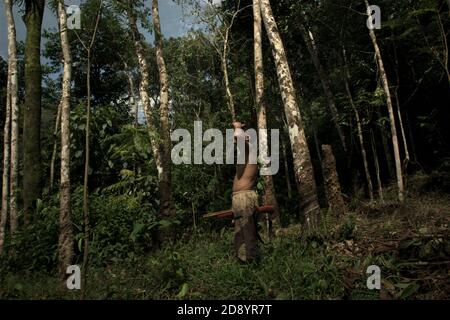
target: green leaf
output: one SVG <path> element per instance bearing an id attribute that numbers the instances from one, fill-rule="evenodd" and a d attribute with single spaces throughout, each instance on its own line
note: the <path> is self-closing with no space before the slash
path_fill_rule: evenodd
<path id="1" fill-rule="evenodd" d="M 146 226 L 142 223 L 135 223 L 134 226 L 133 230 L 130 236 L 133 241 L 137 240 L 136 239 L 136 235 Z"/>
<path id="2" fill-rule="evenodd" d="M 177 297 L 181 299 L 185 297 L 187 295 L 189 288 L 189 287 L 188 283 L 183 283 L 179 292 L 177 295 Z"/>
<path id="3" fill-rule="evenodd" d="M 407 284 L 402 291 L 399 298 L 404 299 L 409 297 L 418 291 L 419 287 L 419 286 L 417 283 L 413 282 L 408 284 Z"/>

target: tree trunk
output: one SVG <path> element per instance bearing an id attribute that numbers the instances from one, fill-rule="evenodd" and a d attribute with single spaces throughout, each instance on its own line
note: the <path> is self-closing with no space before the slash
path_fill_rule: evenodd
<path id="1" fill-rule="evenodd" d="M 90 125 L 91 103 L 91 86 L 90 81 L 91 59 L 91 47 L 89 47 L 87 51 L 87 69 L 86 73 L 87 93 L 86 115 L 85 136 L 85 159 L 84 168 L 83 191 L 83 207 L 84 229 L 84 246 L 83 255 L 82 278 L 82 300 L 85 296 L 86 279 L 89 254 L 90 221 L 89 214 L 89 173 L 90 151 Z"/>
<path id="2" fill-rule="evenodd" d="M 41 117 L 41 84 L 42 76 L 40 58 L 42 20 L 45 6 L 45 0 L 30 0 L 25 2 L 25 13 L 23 17 L 26 27 L 25 56 L 25 67 L 24 71 L 25 89 L 25 105 L 23 135 L 24 161 L 23 159 L 23 190 L 24 212 L 25 224 L 29 221 L 31 213 L 35 209 L 36 201 L 41 195 L 42 185 L 40 137 Z"/>
<path id="3" fill-rule="evenodd" d="M 5 9 L 8 26 L 8 61 L 10 73 L 10 86 L 9 90 L 10 94 L 10 106 L 11 128 L 10 175 L 10 193 L 9 197 L 10 205 L 10 231 L 12 235 L 17 230 L 18 224 L 18 203 L 17 199 L 19 176 L 19 152 L 18 148 L 19 130 L 19 123 L 18 84 L 17 58 L 16 37 L 16 32 L 14 18 L 12 8 L 12 0 L 5 0 Z"/>
<path id="4" fill-rule="evenodd" d="M 277 72 L 277 76 L 282 97 L 288 126 L 293 156 L 294 169 L 297 183 L 300 195 L 300 209 L 304 215 L 308 229 L 314 228 L 319 217 L 320 211 L 318 200 L 314 173 L 299 107 L 296 97 L 295 91 L 291 74 L 283 44 L 272 11 L 269 0 L 261 0 L 260 2 L 264 24 L 271 46 Z"/>
<path id="5" fill-rule="evenodd" d="M 58 251 L 59 257 L 59 270 L 60 280 L 64 282 L 67 267 L 72 264 L 73 256 L 73 235 L 71 217 L 70 171 L 70 106 L 71 84 L 72 61 L 67 31 L 67 18 L 63 0 L 58 1 L 58 12 L 60 32 L 60 38 L 64 64 L 62 86 L 62 94 L 60 106 L 61 112 L 61 167 L 60 190 L 60 207 Z"/>
<path id="6" fill-rule="evenodd" d="M 346 206 L 342 197 L 342 193 L 336 168 L 335 158 L 333 154 L 332 149 L 330 145 L 322 145 L 323 158 L 322 165 L 322 170 L 323 174 L 327 200 L 330 209 L 333 215 L 337 217 L 343 215 L 346 211 Z"/>
<path id="7" fill-rule="evenodd" d="M 157 134 L 153 119 L 150 97 L 147 90 L 149 83 L 149 69 L 147 60 L 145 54 L 145 50 L 141 38 L 142 37 L 138 30 L 134 8 L 128 8 L 128 13 L 129 24 L 133 38 L 136 55 L 138 59 L 139 66 L 141 77 L 139 88 L 139 95 L 143 106 L 150 139 L 153 156 L 155 157 L 155 161 L 157 165 L 161 163 L 160 154 L 157 143 Z"/>
<path id="8" fill-rule="evenodd" d="M 236 121 L 236 114 L 234 100 L 233 93 L 232 95 L 229 79 L 228 70 L 228 66 L 226 61 L 227 57 L 227 51 L 225 46 L 224 44 L 223 55 L 225 55 L 221 57 L 221 66 L 224 78 L 224 81 L 226 93 L 228 107 L 230 111 L 232 118 L 232 122 Z"/>
<path id="9" fill-rule="evenodd" d="M 287 157 L 286 147 L 283 138 L 281 141 L 282 152 L 283 156 L 283 160 L 285 172 L 285 176 L 287 189 L 288 193 L 288 199 L 291 199 L 292 197 L 292 188 L 289 173 L 289 169 Z"/>
<path id="10" fill-rule="evenodd" d="M 163 152 L 160 148 L 160 138 L 154 123 L 151 105 L 150 97 L 147 91 L 149 84 L 149 71 L 147 59 L 146 59 L 144 47 L 141 39 L 142 37 L 137 28 L 136 18 L 133 6 L 128 8 L 128 13 L 129 24 L 133 38 L 136 55 L 138 60 L 141 77 L 139 89 L 140 100 L 142 101 L 143 106 L 146 119 L 152 153 L 154 157 L 158 174 L 159 188 L 164 190 L 166 186 L 161 184 L 162 173 L 164 173 L 163 168 L 164 157 Z M 167 196 L 160 191 L 159 193 L 161 206 L 160 212 L 162 213 L 163 203 L 167 203 Z M 159 233 L 160 240 L 161 242 L 163 235 Z"/>
<path id="11" fill-rule="evenodd" d="M 345 49 L 343 49 L 343 53 L 344 65 L 345 72 L 344 79 L 346 92 L 352 109 L 354 111 L 357 128 L 358 137 L 361 150 L 361 152 L 364 168 L 368 188 L 369 198 L 372 203 L 374 199 L 373 192 L 373 186 L 370 174 L 367 157 L 366 150 L 364 144 L 364 139 L 361 122 L 358 111 L 355 105 L 351 92 L 349 82 L 350 78 L 350 74 L 347 63 Z"/>
<path id="12" fill-rule="evenodd" d="M 267 129 L 266 108 L 264 93 L 264 72 L 262 48 L 262 37 L 261 33 L 262 29 L 261 12 L 259 0 L 253 0 L 253 13 L 254 47 L 254 62 L 255 84 L 255 99 L 256 103 L 258 131 Z M 275 194 L 275 189 L 272 175 L 264 175 L 264 196 L 263 194 L 264 204 L 272 204 L 275 208 L 273 219 L 276 227 L 280 227 L 280 219 L 278 203 Z M 268 146 L 268 135 L 259 133 L 259 143 L 260 153 L 267 154 Z M 262 159 L 262 170 L 268 170 L 270 164 Z"/>
<path id="13" fill-rule="evenodd" d="M 404 197 L 404 189 L 402 172 L 401 167 L 401 161 L 399 151 L 397 132 L 395 124 L 395 119 L 392 102 L 387 75 L 385 70 L 383 61 L 375 33 L 373 29 L 369 29 L 369 34 L 373 44 L 383 86 L 384 91 L 386 98 L 387 106 L 389 114 L 390 124 L 394 154 L 396 176 L 397 180 L 398 190 L 398 200 L 403 203 Z M 365 0 L 368 16 L 371 14 L 368 1 Z"/>
<path id="14" fill-rule="evenodd" d="M 410 120 L 409 119 L 408 112 L 406 112 L 405 115 L 405 121 L 408 128 L 408 133 L 411 149 L 411 157 L 413 162 L 416 163 L 417 163 L 417 157 L 415 147 L 415 143 L 412 129 Z"/>
<path id="15" fill-rule="evenodd" d="M 87 53 L 87 64 L 86 79 L 87 89 L 86 110 L 85 156 L 84 176 L 83 187 L 83 207 L 84 229 L 84 242 L 83 259 L 81 280 L 82 284 L 81 295 L 81 299 L 84 299 L 87 291 L 87 277 L 89 261 L 89 250 L 90 228 L 89 196 L 89 178 L 90 156 L 90 128 L 91 106 L 91 81 L 90 77 L 91 73 L 91 51 L 94 45 L 95 41 L 103 3 L 104 1 L 100 0 L 99 7 L 97 12 L 95 26 L 88 46 L 83 45 Z"/>
<path id="16" fill-rule="evenodd" d="M 392 152 L 389 146 L 389 145 L 386 133 L 386 128 L 382 121 L 378 127 L 378 132 L 381 137 L 381 140 L 383 148 L 386 161 L 389 178 L 393 178 L 395 175 L 394 162 L 392 158 Z M 376 112 L 379 119 L 383 118 L 382 117 L 382 114 L 380 110 L 376 108 Z"/>
<path id="17" fill-rule="evenodd" d="M 317 72 L 321 81 L 322 87 L 325 94 L 332 117 L 332 120 L 334 124 L 340 139 L 343 148 L 346 153 L 347 149 L 346 143 L 345 136 L 341 127 L 338 121 L 339 117 L 334 95 L 332 93 L 330 80 L 326 73 L 322 64 L 319 58 L 319 52 L 317 47 L 315 43 L 314 37 L 311 31 L 307 25 L 306 26 L 306 21 L 302 21 L 304 22 L 299 24 L 301 33 L 306 44 Z M 303 20 L 307 20 L 304 18 L 303 16 Z"/>
<path id="18" fill-rule="evenodd" d="M 448 84 L 450 85 L 450 79 L 449 58 L 449 49 L 447 39 L 447 34 L 448 34 L 445 30 L 445 28 L 440 15 L 439 10 L 436 10 L 436 12 L 437 20 L 443 44 L 444 49 L 443 50 L 442 59 L 440 56 L 436 51 L 435 53 L 436 57 L 440 64 L 443 68 L 447 77 Z M 449 11 L 449 15 L 450 17 L 450 13 Z"/>
<path id="19" fill-rule="evenodd" d="M 160 92 L 159 108 L 160 112 L 160 141 L 158 141 L 160 153 L 161 153 L 161 163 L 157 164 L 158 168 L 160 201 L 160 213 L 164 216 L 173 216 L 175 213 L 172 197 L 171 182 L 171 146 L 172 144 L 170 136 L 169 117 L 169 89 L 168 76 L 163 54 L 163 44 L 158 7 L 158 0 L 152 0 L 152 7 L 153 25 L 155 36 L 156 58 L 159 76 Z"/>
<path id="20" fill-rule="evenodd" d="M 61 121 L 61 104 L 58 105 L 57 113 L 55 121 L 55 125 L 53 135 L 54 142 L 53 143 L 53 148 L 51 160 L 50 165 L 50 189 L 53 190 L 54 184 L 54 175 L 56 158 L 57 150 L 57 144 L 58 136 L 57 138 L 60 123 Z"/>
<path id="21" fill-rule="evenodd" d="M 383 190 L 380 175 L 379 161 L 378 158 L 377 149 L 374 135 L 372 129 L 371 131 L 371 142 L 372 150 L 374 158 L 375 167 L 377 180 L 378 191 L 378 195 L 382 203 L 383 202 L 384 202 Z"/>
<path id="22" fill-rule="evenodd" d="M 8 67 L 7 86 L 7 95 L 5 118 L 4 130 L 3 151 L 3 162 L 2 185 L 2 198 L 1 205 L 0 228 L 0 253 L 2 253 L 5 240 L 7 219 L 8 219 L 9 203 L 9 197 L 10 159 L 10 134 L 11 120 L 10 116 L 11 106 L 11 96 L 10 92 L 11 88 L 11 73 Z"/>
<path id="23" fill-rule="evenodd" d="M 129 94 L 130 96 L 129 101 L 130 105 L 130 109 L 132 109 L 134 113 L 134 126 L 137 127 L 139 123 L 138 112 L 139 112 L 138 107 L 138 105 L 135 100 L 135 87 L 133 77 L 131 71 L 127 71 L 127 76 L 129 87 Z M 125 68 L 128 69 L 128 66 L 125 62 Z"/>
<path id="24" fill-rule="evenodd" d="M 394 95 L 395 95 L 397 110 L 398 121 L 399 121 L 402 138 L 405 156 L 404 162 L 404 166 L 403 170 L 406 176 L 406 168 L 410 159 L 409 150 L 408 146 L 401 113 L 401 108 L 399 95 L 400 81 L 400 76 L 398 68 L 399 66 L 397 52 L 397 48 L 394 41 L 393 45 L 394 45 L 395 64 L 396 84 Z"/>

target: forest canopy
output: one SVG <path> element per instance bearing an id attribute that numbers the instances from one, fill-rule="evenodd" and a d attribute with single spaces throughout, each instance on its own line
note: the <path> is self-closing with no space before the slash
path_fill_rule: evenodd
<path id="1" fill-rule="evenodd" d="M 242 0 L 88 0 L 74 3 L 62 0 L 6 0 L 0 23 L 7 33 L 0 58 L 0 115 L 2 150 L 2 200 L 0 222 L 0 298 L 76 298 L 212 299 L 449 298 L 450 288 L 448 281 L 450 184 L 450 68 L 449 64 L 450 2 L 445 0 L 370 1 Z M 250 190 L 257 192 L 255 227 L 262 267 L 237 263 L 233 249 L 233 225 L 239 225 L 232 204 L 240 169 L 226 152 L 227 129 L 232 146 L 238 125 L 256 132 L 257 148 L 265 148 L 267 157 L 258 156 L 258 173 L 278 165 L 272 174 L 258 174 Z M 381 265 L 387 276 L 382 291 L 365 290 L 366 267 L 372 264 Z M 81 269 L 81 291 L 66 289 L 67 267 L 77 265 Z M 169 23 L 181 22 L 184 31 L 168 35 Z M 190 141 L 180 149 L 180 132 Z M 174 162 L 174 153 L 192 160 Z M 207 152 L 216 161 L 204 161 Z M 196 123 L 201 123 L 199 141 Z M 29 278 L 28 285 L 16 285 Z M 279 137 L 270 136 L 275 129 Z"/>

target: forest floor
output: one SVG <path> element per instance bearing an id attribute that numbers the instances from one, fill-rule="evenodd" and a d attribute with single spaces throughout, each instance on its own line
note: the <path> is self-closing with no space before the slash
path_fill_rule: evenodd
<path id="1" fill-rule="evenodd" d="M 261 258 L 259 262 L 245 265 L 237 262 L 232 253 L 233 232 L 231 226 L 218 231 L 193 230 L 158 252 L 129 261 L 121 262 L 102 268 L 90 268 L 87 298 L 94 299 L 446 299 L 450 298 L 450 239 L 449 235 L 450 205 L 450 194 L 419 187 L 412 188 L 404 204 L 400 205 L 388 200 L 383 203 L 371 204 L 360 202 L 353 211 L 340 218 L 338 224 L 331 216 L 324 219 L 322 228 L 314 234 L 299 236 L 299 226 L 291 225 L 272 241 L 261 246 Z M 48 299 L 53 298 L 79 299 L 79 291 L 75 290 L 61 297 L 56 289 L 56 279 L 51 275 L 29 273 L 25 274 L 8 274 L 0 291 L 0 298 Z M 371 265 L 377 265 L 381 270 L 381 290 L 368 290 L 367 285 L 367 267 Z"/>

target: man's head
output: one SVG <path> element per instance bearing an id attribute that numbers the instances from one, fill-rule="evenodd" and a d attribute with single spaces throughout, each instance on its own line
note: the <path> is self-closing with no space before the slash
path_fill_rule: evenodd
<path id="1" fill-rule="evenodd" d="M 245 126 L 246 125 L 238 121 L 235 121 L 231 124 L 233 125 L 234 133 L 233 135 L 234 139 L 234 143 L 236 143 L 238 137 L 245 137 L 245 140 L 249 140 L 249 137 L 247 136 L 245 136 L 245 132 L 244 130 Z"/>

